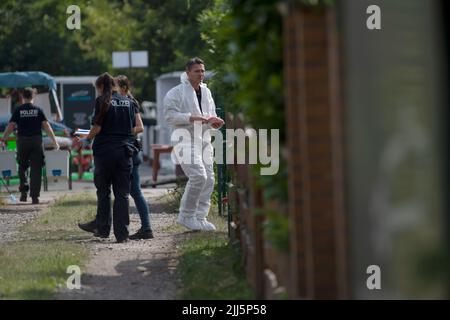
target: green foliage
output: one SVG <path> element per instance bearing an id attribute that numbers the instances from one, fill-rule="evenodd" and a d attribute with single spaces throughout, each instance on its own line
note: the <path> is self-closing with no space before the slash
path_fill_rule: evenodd
<path id="1" fill-rule="evenodd" d="M 67 30 L 66 23 L 68 16 L 65 9 L 74 2 L 67 0 L 26 0 L 22 1 L 4 0 L 0 4 L 0 72 L 17 71 L 43 71 L 55 76 L 66 75 L 96 75 L 106 71 L 116 74 L 127 74 L 134 84 L 136 96 L 141 99 L 155 100 L 155 80 L 161 73 L 183 69 L 187 58 L 201 55 L 206 45 L 201 39 L 197 17 L 205 9 L 213 4 L 213 0 L 198 1 L 182 0 L 165 1 L 161 0 L 146 1 L 142 0 L 80 0 L 75 3 L 81 8 L 81 30 Z M 149 68 L 125 70 L 112 70 L 112 52 L 122 50 L 149 50 Z"/>
<path id="2" fill-rule="evenodd" d="M 218 184 L 219 182 L 217 178 L 218 176 L 218 171 L 217 173 L 218 168 L 216 163 L 214 166 L 214 174 L 216 178 L 214 184 L 214 190 L 211 197 L 211 207 L 217 207 L 219 203 L 219 201 L 222 201 L 219 198 L 218 188 Z"/>
<path id="3" fill-rule="evenodd" d="M 230 1 L 218 0 L 212 8 L 204 11 L 199 17 L 202 38 L 209 46 L 205 56 L 208 62 L 217 73 L 212 86 L 223 100 L 227 112 L 244 113 L 246 121 L 256 129 L 263 128 L 275 128 L 280 129 L 281 140 L 285 139 L 284 126 L 282 73 L 282 39 L 281 35 L 282 21 L 277 9 L 277 1 L 242 1 L 234 0 Z"/>
<path id="4" fill-rule="evenodd" d="M 199 27 L 201 34 L 201 38 L 206 45 L 206 47 L 202 54 L 204 60 L 208 69 L 214 70 L 215 76 L 209 82 L 209 86 L 214 94 L 215 101 L 218 108 L 224 108 L 226 112 L 232 112 L 236 113 L 237 105 L 235 97 L 236 92 L 241 89 L 236 80 L 230 53 L 228 48 L 231 44 L 230 40 L 235 36 L 231 27 L 232 23 L 232 17 L 231 13 L 232 7 L 229 0 L 216 0 L 210 8 L 204 10 L 198 17 Z"/>
<path id="5" fill-rule="evenodd" d="M 57 75 L 72 75 L 98 73 L 106 67 L 95 60 L 88 57 L 72 35 L 72 31 L 67 30 L 66 25 L 66 7 L 72 3 L 66 0 L 62 1 L 43 0 L 39 1 L 33 1 L 29 0 L 23 1 L 5 0 L 0 5 L 0 44 L 0 72 L 15 71 L 42 71 Z M 79 1 L 81 6 L 87 1 Z"/>
<path id="6" fill-rule="evenodd" d="M 240 1 L 234 0 L 233 14 L 234 18 L 232 29 L 234 35 L 229 46 L 235 73 L 236 80 L 239 84 L 239 90 L 235 95 L 237 106 L 237 110 L 244 113 L 246 121 L 256 129 L 263 128 L 275 128 L 280 129 L 281 138 L 284 139 L 284 120 L 282 74 L 282 24 L 281 17 L 276 9 L 277 1 Z"/>
<path id="7" fill-rule="evenodd" d="M 298 0 L 300 1 L 296 1 L 300 4 L 307 6 L 326 6 L 333 5 L 335 2 L 335 0 Z"/>
<path id="8" fill-rule="evenodd" d="M 269 209 L 260 209 L 256 211 L 256 214 L 263 215 L 265 219 L 263 226 L 264 237 L 269 244 L 274 248 L 282 252 L 289 252 L 290 248 L 290 227 L 289 220 L 288 216 L 281 212 Z"/>
<path id="9" fill-rule="evenodd" d="M 155 96 L 155 84 L 154 79 L 163 73 L 167 72 L 183 70 L 186 62 L 189 58 L 195 56 L 201 56 L 204 49 L 205 45 L 200 36 L 199 25 L 197 19 L 198 15 L 205 9 L 212 5 L 213 0 L 196 1 L 184 0 L 176 0 L 166 1 L 162 0 L 146 1 L 140 0 L 131 2 L 134 9 L 129 17 L 130 20 L 136 20 L 139 25 L 132 38 L 131 45 L 135 50 L 148 50 L 149 54 L 149 68 L 144 70 L 132 70 L 131 75 L 137 90 L 136 92 L 138 97 L 142 96 L 154 100 Z"/>
<path id="10" fill-rule="evenodd" d="M 80 31 L 68 32 L 68 36 L 74 38 L 83 51 L 86 58 L 98 61 L 110 71 L 112 67 L 111 55 L 113 51 L 123 51 L 127 50 L 131 47 L 132 38 L 139 28 L 139 24 L 136 20 L 130 19 L 133 9 L 127 2 L 121 4 L 106 0 L 96 0 L 95 5 L 88 3 L 80 7 L 82 14 L 82 27 Z"/>
<path id="11" fill-rule="evenodd" d="M 218 105 L 225 107 L 226 111 L 234 114 L 243 113 L 245 123 L 256 129 L 280 129 L 281 147 L 284 143 L 286 134 L 283 95 L 283 67 L 282 18 L 278 10 L 279 1 L 244 0 L 216 0 L 214 6 L 204 11 L 199 17 L 201 37 L 209 47 L 204 56 L 207 62 L 217 73 L 213 80 L 211 85 L 219 101 Z M 252 171 L 257 179 L 257 183 L 263 191 L 265 203 L 275 199 L 284 204 L 287 200 L 287 164 L 280 158 L 280 169 L 277 175 L 271 176 L 260 176 L 261 165 L 253 166 Z M 267 239 L 276 247 L 284 252 L 289 248 L 289 221 L 282 213 L 264 210 L 260 213 L 265 214 L 266 220 L 264 228 Z M 232 179 L 233 183 L 239 184 L 237 180 Z M 231 207 L 236 206 L 230 202 Z"/>

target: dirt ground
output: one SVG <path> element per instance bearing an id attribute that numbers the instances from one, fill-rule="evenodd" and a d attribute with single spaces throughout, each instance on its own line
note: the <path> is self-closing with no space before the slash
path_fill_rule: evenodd
<path id="1" fill-rule="evenodd" d="M 158 203 L 158 199 L 168 193 L 170 189 L 159 188 L 155 189 L 143 189 L 144 195 L 150 204 L 150 218 L 155 237 L 154 239 L 134 241 L 122 244 L 117 244 L 113 235 L 108 239 L 93 238 L 88 240 L 74 240 L 87 245 L 90 253 L 90 258 L 86 266 L 82 267 L 81 284 L 81 289 L 74 289 L 60 288 L 55 299 L 99 299 L 103 300 L 114 299 L 176 299 L 179 288 L 179 282 L 176 275 L 177 255 L 175 239 L 177 235 L 166 231 L 170 226 L 176 224 L 176 214 L 172 212 L 165 212 L 165 206 Z M 14 237 L 19 227 L 35 218 L 41 212 L 61 196 L 68 193 L 65 187 L 60 190 L 42 192 L 40 205 L 23 204 L 8 204 L 0 207 L 0 243 Z M 130 200 L 130 234 L 140 228 L 140 220 L 132 200 Z M 74 189 L 70 194 L 81 192 L 95 192 L 93 184 L 74 184 Z"/>
<path id="2" fill-rule="evenodd" d="M 148 299 L 157 300 L 161 299 L 168 300 L 175 299 L 178 288 L 178 282 L 175 272 L 177 261 L 177 257 L 174 234 L 163 231 L 176 223 L 176 215 L 164 212 L 155 212 L 156 206 L 150 205 L 150 219 L 154 232 L 155 238 L 146 240 L 132 241 L 122 244 L 115 243 L 114 235 L 107 239 L 93 239 L 90 246 L 91 258 L 81 277 L 81 290 L 71 290 L 65 289 L 58 295 L 58 299 L 91 299 L 95 300 L 124 299 Z M 156 204 L 158 198 L 168 191 L 163 189 L 148 189 L 143 192 L 151 205 Z M 130 202 L 131 210 L 130 221 L 131 219 L 130 230 L 132 233 L 140 227 L 139 216 L 131 200 Z"/>
<path id="3" fill-rule="evenodd" d="M 133 241 L 123 244 L 116 244 L 113 235 L 108 239 L 94 239 L 90 247 L 91 257 L 81 277 L 82 288 L 78 290 L 62 289 L 57 299 L 91 299 L 95 300 L 124 299 L 148 299 L 157 300 L 161 299 L 168 300 L 175 299 L 179 288 L 176 272 L 177 254 L 174 234 L 163 231 L 175 223 L 176 215 L 162 212 L 160 213 L 151 213 L 150 217 L 155 239 Z M 138 213 L 130 215 L 131 222 L 130 227 L 131 232 L 137 231 L 140 225 Z M 145 192 L 150 203 L 155 202 L 158 196 L 156 191 L 149 190 Z M 133 206 L 130 211 L 136 212 Z"/>
<path id="4" fill-rule="evenodd" d="M 7 194 L 3 193 L 1 198 L 7 203 L 0 206 L 0 243 L 13 239 L 17 233 L 18 228 L 34 219 L 39 213 L 53 203 L 59 197 L 68 192 L 62 190 L 58 191 L 42 192 L 40 199 L 40 204 L 36 205 L 31 205 L 31 199 L 29 198 L 27 203 L 23 203 L 19 202 L 13 204 L 8 202 L 9 198 Z M 11 187 L 11 190 L 16 197 L 18 202 L 19 194 L 19 193 L 13 191 L 14 187 Z M 82 192 L 83 188 L 81 187 L 76 192 Z"/>

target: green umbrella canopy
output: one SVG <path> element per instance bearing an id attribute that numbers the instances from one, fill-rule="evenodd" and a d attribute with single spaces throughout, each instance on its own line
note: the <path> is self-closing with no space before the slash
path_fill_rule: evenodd
<path id="1" fill-rule="evenodd" d="M 9 88 L 19 88 L 36 86 L 38 85 L 43 86 L 47 86 L 51 90 L 57 90 L 56 82 L 53 77 L 43 72 L 37 72 L 34 71 L 30 72 L 16 72 L 0 73 L 0 87 Z"/>

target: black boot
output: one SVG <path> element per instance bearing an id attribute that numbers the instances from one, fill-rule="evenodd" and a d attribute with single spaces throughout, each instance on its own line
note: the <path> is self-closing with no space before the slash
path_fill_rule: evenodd
<path id="1" fill-rule="evenodd" d="M 78 227 L 84 231 L 96 234 L 98 232 L 97 229 L 97 225 L 95 220 L 85 223 L 80 223 L 79 222 Z"/>
<path id="2" fill-rule="evenodd" d="M 26 192 L 22 192 L 20 198 L 20 202 L 26 202 L 27 200 L 27 194 Z"/>
<path id="3" fill-rule="evenodd" d="M 102 238 L 104 239 L 109 238 L 109 235 L 104 235 L 99 233 L 98 230 L 95 230 L 94 235 L 94 237 Z"/>
<path id="4" fill-rule="evenodd" d="M 129 239 L 133 240 L 146 239 L 150 239 L 154 238 L 154 236 L 152 230 L 144 230 L 140 229 L 134 234 L 129 237 Z"/>

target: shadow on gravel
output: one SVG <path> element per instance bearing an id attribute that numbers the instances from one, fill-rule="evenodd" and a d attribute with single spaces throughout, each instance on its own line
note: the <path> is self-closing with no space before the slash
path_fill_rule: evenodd
<path id="1" fill-rule="evenodd" d="M 173 258 L 167 256 L 163 258 L 127 260 L 119 263 L 115 268 L 116 272 L 120 275 L 110 276 L 104 276 L 89 274 L 82 274 L 81 283 L 82 288 L 79 290 L 66 290 L 58 296 L 58 300 L 113 300 L 117 299 L 132 300 L 171 300 L 176 299 L 179 286 L 176 274 L 176 266 Z M 160 255 L 166 255 L 166 253 L 161 252 Z"/>

